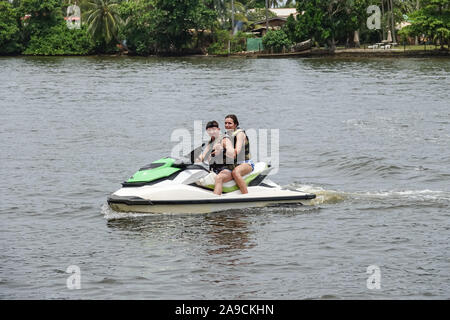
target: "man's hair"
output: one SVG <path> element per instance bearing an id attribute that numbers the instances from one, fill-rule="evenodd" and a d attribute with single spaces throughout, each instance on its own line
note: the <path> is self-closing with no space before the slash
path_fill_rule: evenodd
<path id="1" fill-rule="evenodd" d="M 217 121 L 213 120 L 214 121 L 209 121 L 206 125 L 206 129 L 215 127 L 219 128 L 219 125 Z"/>

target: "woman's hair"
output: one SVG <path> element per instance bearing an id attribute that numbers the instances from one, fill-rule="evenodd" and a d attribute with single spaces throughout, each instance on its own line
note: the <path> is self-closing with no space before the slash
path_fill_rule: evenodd
<path id="1" fill-rule="evenodd" d="M 230 114 L 226 116 L 225 119 L 228 118 L 234 119 L 233 120 L 233 122 L 237 125 L 235 126 L 239 126 L 239 122 L 236 115 L 232 114 Z"/>

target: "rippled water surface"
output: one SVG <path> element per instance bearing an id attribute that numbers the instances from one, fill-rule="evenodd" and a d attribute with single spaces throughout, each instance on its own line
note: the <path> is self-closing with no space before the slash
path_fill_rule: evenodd
<path id="1" fill-rule="evenodd" d="M 0 299 L 274 299 L 450 299 L 449 213 L 450 194 L 450 59 L 278 59 L 274 60 L 206 58 L 30 57 L 26 58 L 0 58 L 0 172 L 2 179 L 0 186 Z M 106 205 L 106 197 L 141 166 L 170 154 L 174 143 L 169 140 L 175 128 L 193 129 L 194 121 L 222 120 L 227 113 L 237 113 L 243 128 L 280 129 L 280 169 L 272 179 L 280 184 L 316 193 L 318 197 L 311 206 L 238 210 L 198 215 L 128 215 L 122 219 Z M 81 290 L 68 290 L 66 269 L 73 264 L 81 269 Z M 367 288 L 367 267 L 377 265 L 381 274 L 381 289 Z"/>

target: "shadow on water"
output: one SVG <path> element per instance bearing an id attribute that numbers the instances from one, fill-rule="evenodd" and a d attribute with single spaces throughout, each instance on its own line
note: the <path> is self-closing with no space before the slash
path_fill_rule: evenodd
<path id="1" fill-rule="evenodd" d="M 218 255 L 242 250 L 251 248 L 256 245 L 252 240 L 252 235 L 254 232 L 249 229 L 249 216 L 243 212 L 235 212 L 235 210 L 226 212 L 205 214 L 175 214 L 160 214 L 140 216 L 136 214 L 127 218 L 108 220 L 107 225 L 111 230 L 126 231 L 128 235 L 140 237 L 156 238 L 161 242 L 177 240 L 190 243 L 195 243 L 205 248 L 207 255 Z"/>
<path id="2" fill-rule="evenodd" d="M 222 254 L 227 252 L 243 250 L 252 248 L 256 246 L 256 243 L 252 241 L 252 235 L 254 231 L 249 230 L 249 222 L 247 221 L 245 216 L 241 217 L 235 214 L 214 214 L 205 216 L 205 221 L 208 226 L 207 234 L 209 239 L 215 245 L 207 251 L 209 255 Z"/>

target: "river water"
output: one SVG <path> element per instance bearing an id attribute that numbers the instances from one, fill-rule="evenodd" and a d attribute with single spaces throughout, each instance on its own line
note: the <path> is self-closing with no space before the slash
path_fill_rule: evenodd
<path id="1" fill-rule="evenodd" d="M 449 209 L 450 198 L 450 59 L 262 59 L 190 57 L 186 58 L 69 57 L 2 57 L 0 61 L 0 175 L 2 179 L 0 186 L 0 299 L 450 299 Z M 270 179 L 282 185 L 316 193 L 317 197 L 311 206 L 236 210 L 205 214 L 158 215 L 144 216 L 130 214 L 123 217 L 107 208 L 106 198 L 140 167 L 171 153 L 174 143 L 170 135 L 177 127 L 193 131 L 195 121 L 222 120 L 227 113 L 237 114 L 243 128 L 279 130 L 279 171 Z M 70 290 L 66 284 L 77 274 L 81 289 Z M 67 274 L 68 266 L 76 266 L 81 273 Z"/>

